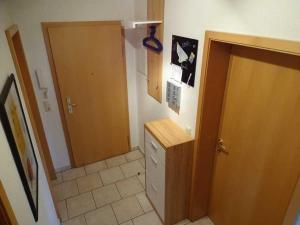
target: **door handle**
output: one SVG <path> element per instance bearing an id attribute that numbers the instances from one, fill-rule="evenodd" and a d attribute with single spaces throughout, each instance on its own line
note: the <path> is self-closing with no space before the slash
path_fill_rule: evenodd
<path id="1" fill-rule="evenodd" d="M 74 110 L 73 111 L 73 107 L 76 107 L 78 105 L 74 103 L 73 104 L 70 97 L 66 97 L 67 107 L 69 114 L 73 114 Z"/>
<path id="2" fill-rule="evenodd" d="M 226 154 L 227 156 L 229 153 L 224 143 L 223 139 L 219 138 L 218 137 L 217 144 L 216 148 L 217 152 Z"/>

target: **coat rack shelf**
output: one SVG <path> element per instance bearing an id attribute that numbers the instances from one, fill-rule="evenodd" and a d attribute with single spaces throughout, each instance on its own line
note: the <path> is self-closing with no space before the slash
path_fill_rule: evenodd
<path id="1" fill-rule="evenodd" d="M 125 30 L 126 29 L 135 29 L 139 26 L 146 25 L 151 25 L 160 24 L 163 22 L 159 20 L 149 20 L 147 21 L 123 21 L 122 24 Z"/>

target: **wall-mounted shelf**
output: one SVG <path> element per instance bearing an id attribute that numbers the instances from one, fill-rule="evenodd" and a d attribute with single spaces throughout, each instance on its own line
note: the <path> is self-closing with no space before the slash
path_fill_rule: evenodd
<path id="1" fill-rule="evenodd" d="M 136 29 L 138 25 L 147 25 L 156 24 L 160 24 L 163 22 L 159 20 L 150 20 L 148 21 L 123 21 L 122 24 L 125 30 L 126 29 Z"/>

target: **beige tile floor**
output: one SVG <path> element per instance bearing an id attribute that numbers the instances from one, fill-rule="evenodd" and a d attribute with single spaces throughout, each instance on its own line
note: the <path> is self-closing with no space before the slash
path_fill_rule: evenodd
<path id="1" fill-rule="evenodd" d="M 138 149 L 125 154 L 79 168 L 68 170 L 57 174 L 57 179 L 52 182 L 55 196 L 58 201 L 58 209 L 62 217 L 62 225 L 162 225 L 159 219 L 148 200 L 145 194 L 145 163 L 144 156 Z M 205 218 L 193 223 L 188 220 L 181 221 L 178 225 L 213 225 L 208 218 Z"/>

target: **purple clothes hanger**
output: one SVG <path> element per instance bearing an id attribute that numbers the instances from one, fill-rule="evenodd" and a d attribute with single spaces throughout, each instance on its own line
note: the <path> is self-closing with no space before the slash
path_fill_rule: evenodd
<path id="1" fill-rule="evenodd" d="M 160 52 L 163 50 L 163 47 L 161 43 L 155 36 L 156 30 L 156 26 L 152 26 L 148 27 L 150 28 L 150 36 L 143 39 L 143 44 L 145 47 L 150 49 L 154 51 L 159 53 Z"/>

